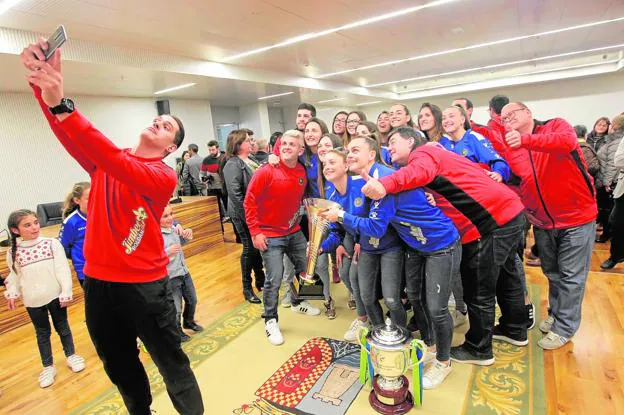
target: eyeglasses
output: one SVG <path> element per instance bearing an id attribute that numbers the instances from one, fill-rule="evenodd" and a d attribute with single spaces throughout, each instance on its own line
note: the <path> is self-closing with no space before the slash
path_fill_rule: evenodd
<path id="1" fill-rule="evenodd" d="M 509 114 L 504 117 L 501 117 L 501 121 L 504 123 L 509 123 L 513 118 L 514 120 L 516 116 L 515 114 L 516 112 L 525 110 L 527 108 L 517 108 L 519 109 L 511 110 Z"/>

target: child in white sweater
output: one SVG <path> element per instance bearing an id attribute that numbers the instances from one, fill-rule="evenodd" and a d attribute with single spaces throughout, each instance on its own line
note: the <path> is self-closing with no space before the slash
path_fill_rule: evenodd
<path id="1" fill-rule="evenodd" d="M 39 377 L 40 387 L 44 388 L 53 384 L 56 376 L 50 340 L 51 332 L 48 313 L 59 336 L 66 356 L 68 366 L 75 372 L 81 372 L 86 366 L 83 358 L 75 354 L 73 340 L 67 317 L 67 306 L 72 299 L 72 277 L 63 247 L 57 239 L 40 237 L 40 225 L 35 213 L 29 210 L 18 210 L 10 214 L 8 221 L 12 245 L 7 254 L 7 262 L 11 271 L 5 283 L 7 290 L 5 294 L 9 309 L 16 309 L 16 299 L 21 297 L 35 328 L 41 360 L 44 368 Z M 17 237 L 21 237 L 19 243 Z"/>

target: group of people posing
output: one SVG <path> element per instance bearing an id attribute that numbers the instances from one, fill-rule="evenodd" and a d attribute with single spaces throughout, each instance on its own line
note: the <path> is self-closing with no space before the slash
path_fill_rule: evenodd
<path id="1" fill-rule="evenodd" d="M 324 314 L 333 320 L 337 309 L 331 296 L 327 257 L 334 252 L 340 275 L 350 294 L 348 308 L 355 310 L 355 318 L 344 337 L 354 341 L 361 326 L 375 327 L 384 323 L 384 313 L 379 301 L 382 297 L 394 324 L 411 331 L 419 331 L 429 350 L 423 381 L 424 388 L 437 388 L 451 372 L 451 362 L 493 365 L 492 339 L 520 346 L 528 345 L 527 331 L 535 325 L 535 309 L 528 296 L 522 258 L 529 223 L 533 225 L 543 271 L 549 279 L 549 316 L 538 325 L 545 336 L 537 342 L 543 349 L 556 349 L 568 343 L 580 326 L 582 303 L 595 234 L 596 216 L 595 188 L 573 127 L 563 119 L 535 121 L 528 106 L 499 95 L 491 98 L 489 126 L 482 126 L 471 121 L 473 104 L 462 97 L 443 110 L 432 104 L 422 104 L 416 123 L 406 105 L 396 104 L 380 114 L 376 123 L 368 121 L 362 111 L 340 112 L 333 119 L 331 132 L 310 104 L 299 105 L 295 130 L 286 131 L 276 143 L 266 164 L 254 170 L 249 167 L 249 136 L 241 130 L 230 133 L 224 171 L 228 194 L 229 212 L 244 244 L 241 260 L 245 298 L 249 298 L 252 271 L 256 271 L 256 288 L 262 291 L 266 336 L 274 346 L 285 342 L 278 323 L 279 288 L 283 280 L 289 289 L 282 305 L 302 314 L 319 315 L 321 310 L 291 294 L 294 276 L 305 271 L 307 242 L 302 200 L 309 197 L 330 199 L 340 205 L 321 214 L 334 224 L 322 244 L 316 272 L 324 284 Z M 470 325 L 462 345 L 451 347 L 453 328 L 467 319 Z M 457 309 L 452 317 L 448 306 L 452 293 Z M 500 305 L 501 317 L 495 321 L 495 304 Z M 408 321 L 406 310 L 410 305 L 414 316 Z"/>

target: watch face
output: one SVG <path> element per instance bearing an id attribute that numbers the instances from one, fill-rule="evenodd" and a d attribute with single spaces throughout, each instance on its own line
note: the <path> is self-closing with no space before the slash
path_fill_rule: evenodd
<path id="1" fill-rule="evenodd" d="M 66 106 L 69 112 L 73 112 L 75 108 L 74 103 L 72 100 L 68 99 L 64 99 L 62 103 L 63 104 Z"/>

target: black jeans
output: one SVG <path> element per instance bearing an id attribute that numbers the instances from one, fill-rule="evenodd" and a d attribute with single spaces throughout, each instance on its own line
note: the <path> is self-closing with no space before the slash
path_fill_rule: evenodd
<path id="1" fill-rule="evenodd" d="M 45 367 L 53 365 L 53 357 L 50 339 L 51 335 L 51 329 L 48 314 L 51 316 L 54 327 L 60 338 L 65 355 L 68 357 L 75 353 L 73 340 L 71 331 L 69 326 L 66 307 L 61 307 L 58 298 L 45 305 L 40 307 L 26 307 L 28 313 L 35 328 L 36 336 L 42 364 Z"/>
<path id="2" fill-rule="evenodd" d="M 596 189 L 596 196 L 598 211 L 597 223 L 601 223 L 603 226 L 603 234 L 602 234 L 605 238 L 611 236 L 610 215 L 612 210 L 614 206 L 614 201 L 612 197 L 612 193 L 606 191 L 605 187 L 600 187 Z"/>
<path id="3" fill-rule="evenodd" d="M 612 236 L 610 250 L 610 257 L 616 261 L 624 258 L 624 194 L 618 198 L 614 199 L 614 207 L 611 213 L 609 220 L 612 232 Z"/>
<path id="4" fill-rule="evenodd" d="M 265 278 L 262 257 L 259 250 L 254 247 L 250 233 L 245 221 L 235 217 L 232 217 L 232 222 L 240 237 L 243 248 L 240 259 L 241 267 L 243 290 L 248 290 L 252 288 L 252 281 L 251 272 L 254 271 L 256 288 L 259 289 L 264 286 Z"/>
<path id="5" fill-rule="evenodd" d="M 415 319 L 423 340 L 427 346 L 437 345 L 437 360 L 444 361 L 449 360 L 453 329 L 453 321 L 448 309 L 448 303 L 453 283 L 453 279 L 459 272 L 462 251 L 459 239 L 444 249 L 428 253 L 421 252 L 408 248 L 405 257 L 406 282 L 407 294 L 414 311 Z"/>
<path id="6" fill-rule="evenodd" d="M 85 277 L 85 310 L 87 327 L 97 352 L 110 379 L 117 387 L 130 414 L 151 415 L 150 407 L 152 400 L 148 378 L 140 359 L 136 343 L 137 336 L 141 339 L 159 370 L 175 409 L 182 414 L 203 414 L 203 405 L 201 393 L 187 357 L 181 347 L 179 330 L 175 320 L 176 312 L 170 288 L 166 278 L 146 283 L 123 283 L 109 282 Z"/>
<path id="7" fill-rule="evenodd" d="M 522 340 L 527 339 L 527 312 L 524 304 L 523 273 L 517 252 L 517 248 L 523 236 L 524 216 L 520 215 L 487 235 L 483 235 L 479 240 L 463 245 L 462 252 L 461 272 L 464 290 L 464 299 L 467 304 L 470 327 L 466 334 L 464 346 L 477 356 L 488 359 L 492 357 L 492 331 L 495 321 L 495 307 L 497 298 L 502 315 L 499 321 L 502 330 L 512 338 Z"/>

